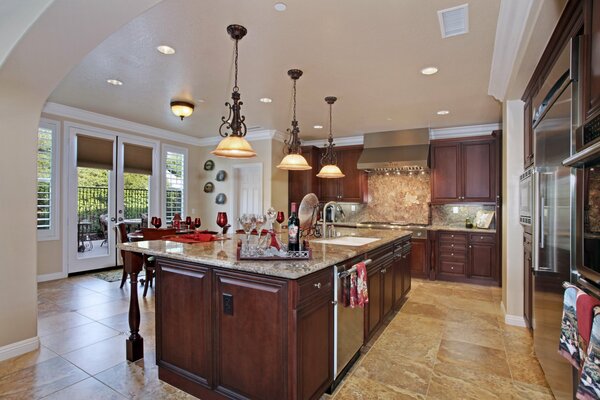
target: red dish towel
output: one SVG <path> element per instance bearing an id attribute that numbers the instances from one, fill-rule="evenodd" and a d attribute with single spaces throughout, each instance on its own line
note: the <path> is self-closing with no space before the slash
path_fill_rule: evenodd
<path id="1" fill-rule="evenodd" d="M 367 275 L 366 264 L 363 262 L 359 262 L 361 263 L 356 264 L 356 272 L 351 274 L 350 279 L 351 279 L 350 300 L 350 308 L 358 307 L 363 308 L 368 302 L 368 296 Z"/>
<path id="2" fill-rule="evenodd" d="M 357 276 L 356 272 L 352 272 L 348 277 L 350 289 L 349 287 L 349 305 L 351 308 L 355 308 L 358 304 L 357 287 Z"/>
<path id="3" fill-rule="evenodd" d="M 582 292 L 578 294 L 576 301 L 576 307 L 577 323 L 579 335 L 584 341 L 580 345 L 583 351 L 587 353 L 587 347 L 590 342 L 590 338 L 594 316 L 594 307 L 600 306 L 600 300 L 597 299 L 585 293 Z"/>
<path id="4" fill-rule="evenodd" d="M 211 234 L 205 233 L 196 233 L 192 234 L 189 234 L 173 236 L 165 237 L 162 239 L 165 240 L 172 241 L 182 243 L 195 243 L 208 242 L 216 240 L 215 236 Z"/>

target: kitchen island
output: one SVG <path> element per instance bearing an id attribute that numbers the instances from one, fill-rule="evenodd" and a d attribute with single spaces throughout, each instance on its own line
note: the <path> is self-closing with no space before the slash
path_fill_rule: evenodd
<path id="1" fill-rule="evenodd" d="M 156 256 L 156 348 L 160 379 L 203 399 L 243 398 L 262 399 L 318 399 L 334 381 L 334 317 L 333 266 L 353 265 L 362 260 L 371 259 L 368 269 L 370 303 L 365 309 L 364 339 L 368 340 L 376 330 L 383 326 L 385 317 L 402 304 L 411 283 L 404 243 L 408 243 L 410 232 L 398 231 L 339 229 L 342 235 L 356 235 L 379 239 L 363 246 L 346 246 L 311 242 L 312 259 L 289 261 L 236 261 L 237 237 L 221 242 L 186 244 L 162 240 L 122 244 L 126 271 L 132 275 L 132 292 L 130 314 L 131 335 L 127 342 L 128 360 L 143 356 L 143 340 L 139 334 L 139 313 L 135 283 L 143 262 L 143 254 Z"/>

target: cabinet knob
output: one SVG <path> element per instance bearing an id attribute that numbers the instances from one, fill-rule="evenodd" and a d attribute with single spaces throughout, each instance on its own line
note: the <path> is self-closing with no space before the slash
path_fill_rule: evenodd
<path id="1" fill-rule="evenodd" d="M 386 272 L 386 269 L 382 269 L 381 272 L 383 274 L 387 273 Z"/>
<path id="2" fill-rule="evenodd" d="M 472 245 L 469 245 L 469 248 L 472 248 Z"/>
<path id="3" fill-rule="evenodd" d="M 455 267 L 451 267 L 451 270 L 455 269 L 453 268 Z"/>
<path id="4" fill-rule="evenodd" d="M 454 247 L 454 244 L 451 244 L 451 247 Z"/>
<path id="5" fill-rule="evenodd" d="M 314 286 L 315 287 L 318 289 L 320 289 L 322 285 L 319 281 L 318 283 L 315 283 Z"/>
<path id="6" fill-rule="evenodd" d="M 451 256 L 454 256 L 454 253 L 451 253 Z"/>
<path id="7" fill-rule="evenodd" d="M 480 236 L 480 240 L 484 239 L 483 238 L 483 236 Z"/>
<path id="8" fill-rule="evenodd" d="M 454 235 L 451 235 L 452 238 L 454 238 Z"/>

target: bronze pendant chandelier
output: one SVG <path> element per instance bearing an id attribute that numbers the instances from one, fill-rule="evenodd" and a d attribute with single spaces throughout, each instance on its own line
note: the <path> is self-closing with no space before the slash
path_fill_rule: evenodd
<path id="1" fill-rule="evenodd" d="M 292 128 L 286 130 L 290 135 L 289 139 L 285 140 L 284 154 L 286 154 L 277 168 L 285 170 L 308 170 L 313 168 L 307 163 L 307 160 L 302 156 L 301 143 L 299 136 L 300 131 L 296 117 L 296 83 L 303 73 L 300 69 L 291 69 L 287 72 L 293 81 L 293 118 L 291 123 Z"/>
<path id="2" fill-rule="evenodd" d="M 226 102 L 225 106 L 229 108 L 229 113 L 228 117 L 222 117 L 222 122 L 219 128 L 219 134 L 223 138 L 215 149 L 211 153 L 221 157 L 232 158 L 251 158 L 256 156 L 256 152 L 252 148 L 250 144 L 245 138 L 247 132 L 247 128 L 245 122 L 245 116 L 241 116 L 241 107 L 244 103 L 239 99 L 241 98 L 238 85 L 238 42 L 245 36 L 247 32 L 246 28 L 240 25 L 228 25 L 227 32 L 235 42 L 234 53 L 234 64 L 235 72 L 234 85 L 232 93 L 232 103 Z"/>
<path id="3" fill-rule="evenodd" d="M 334 148 L 332 129 L 332 106 L 338 98 L 331 96 L 329 96 L 324 99 L 329 105 L 329 132 L 328 145 L 326 145 L 326 149 L 321 159 L 322 168 L 316 176 L 320 178 L 329 178 L 327 179 L 342 178 L 345 176 L 337 165 L 337 157 Z"/>

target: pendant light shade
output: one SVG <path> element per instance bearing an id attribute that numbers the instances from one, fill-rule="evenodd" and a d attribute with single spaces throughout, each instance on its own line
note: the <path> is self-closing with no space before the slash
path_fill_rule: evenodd
<path id="1" fill-rule="evenodd" d="M 345 176 L 337 165 L 337 157 L 335 153 L 334 148 L 332 129 L 332 107 L 333 103 L 338 99 L 332 96 L 329 96 L 324 99 L 329 104 L 330 112 L 330 126 L 328 142 L 325 152 L 321 159 L 321 165 L 324 165 L 316 176 L 320 178 L 331 179 L 341 178 L 345 177 Z"/>
<path id="2" fill-rule="evenodd" d="M 234 53 L 234 63 L 235 77 L 231 103 L 227 102 L 225 104 L 229 109 L 229 113 L 228 117 L 223 116 L 221 124 L 219 128 L 219 133 L 223 138 L 215 149 L 211 153 L 217 156 L 229 158 L 251 158 L 256 156 L 256 152 L 252 148 L 250 144 L 245 138 L 247 132 L 247 128 L 245 122 L 245 116 L 241 116 L 241 108 L 242 104 L 238 84 L 238 42 L 245 36 L 247 32 L 246 28 L 240 25 L 228 25 L 227 32 L 235 42 Z"/>
<path id="3" fill-rule="evenodd" d="M 276 166 L 280 169 L 296 171 L 313 169 L 301 153 L 301 143 L 299 137 L 300 130 L 296 118 L 296 83 L 303 73 L 300 69 L 291 69 L 287 72 L 293 81 L 293 118 L 291 124 L 293 128 L 287 130 L 291 137 L 285 141 L 284 154 L 286 154 L 279 165 Z"/>

